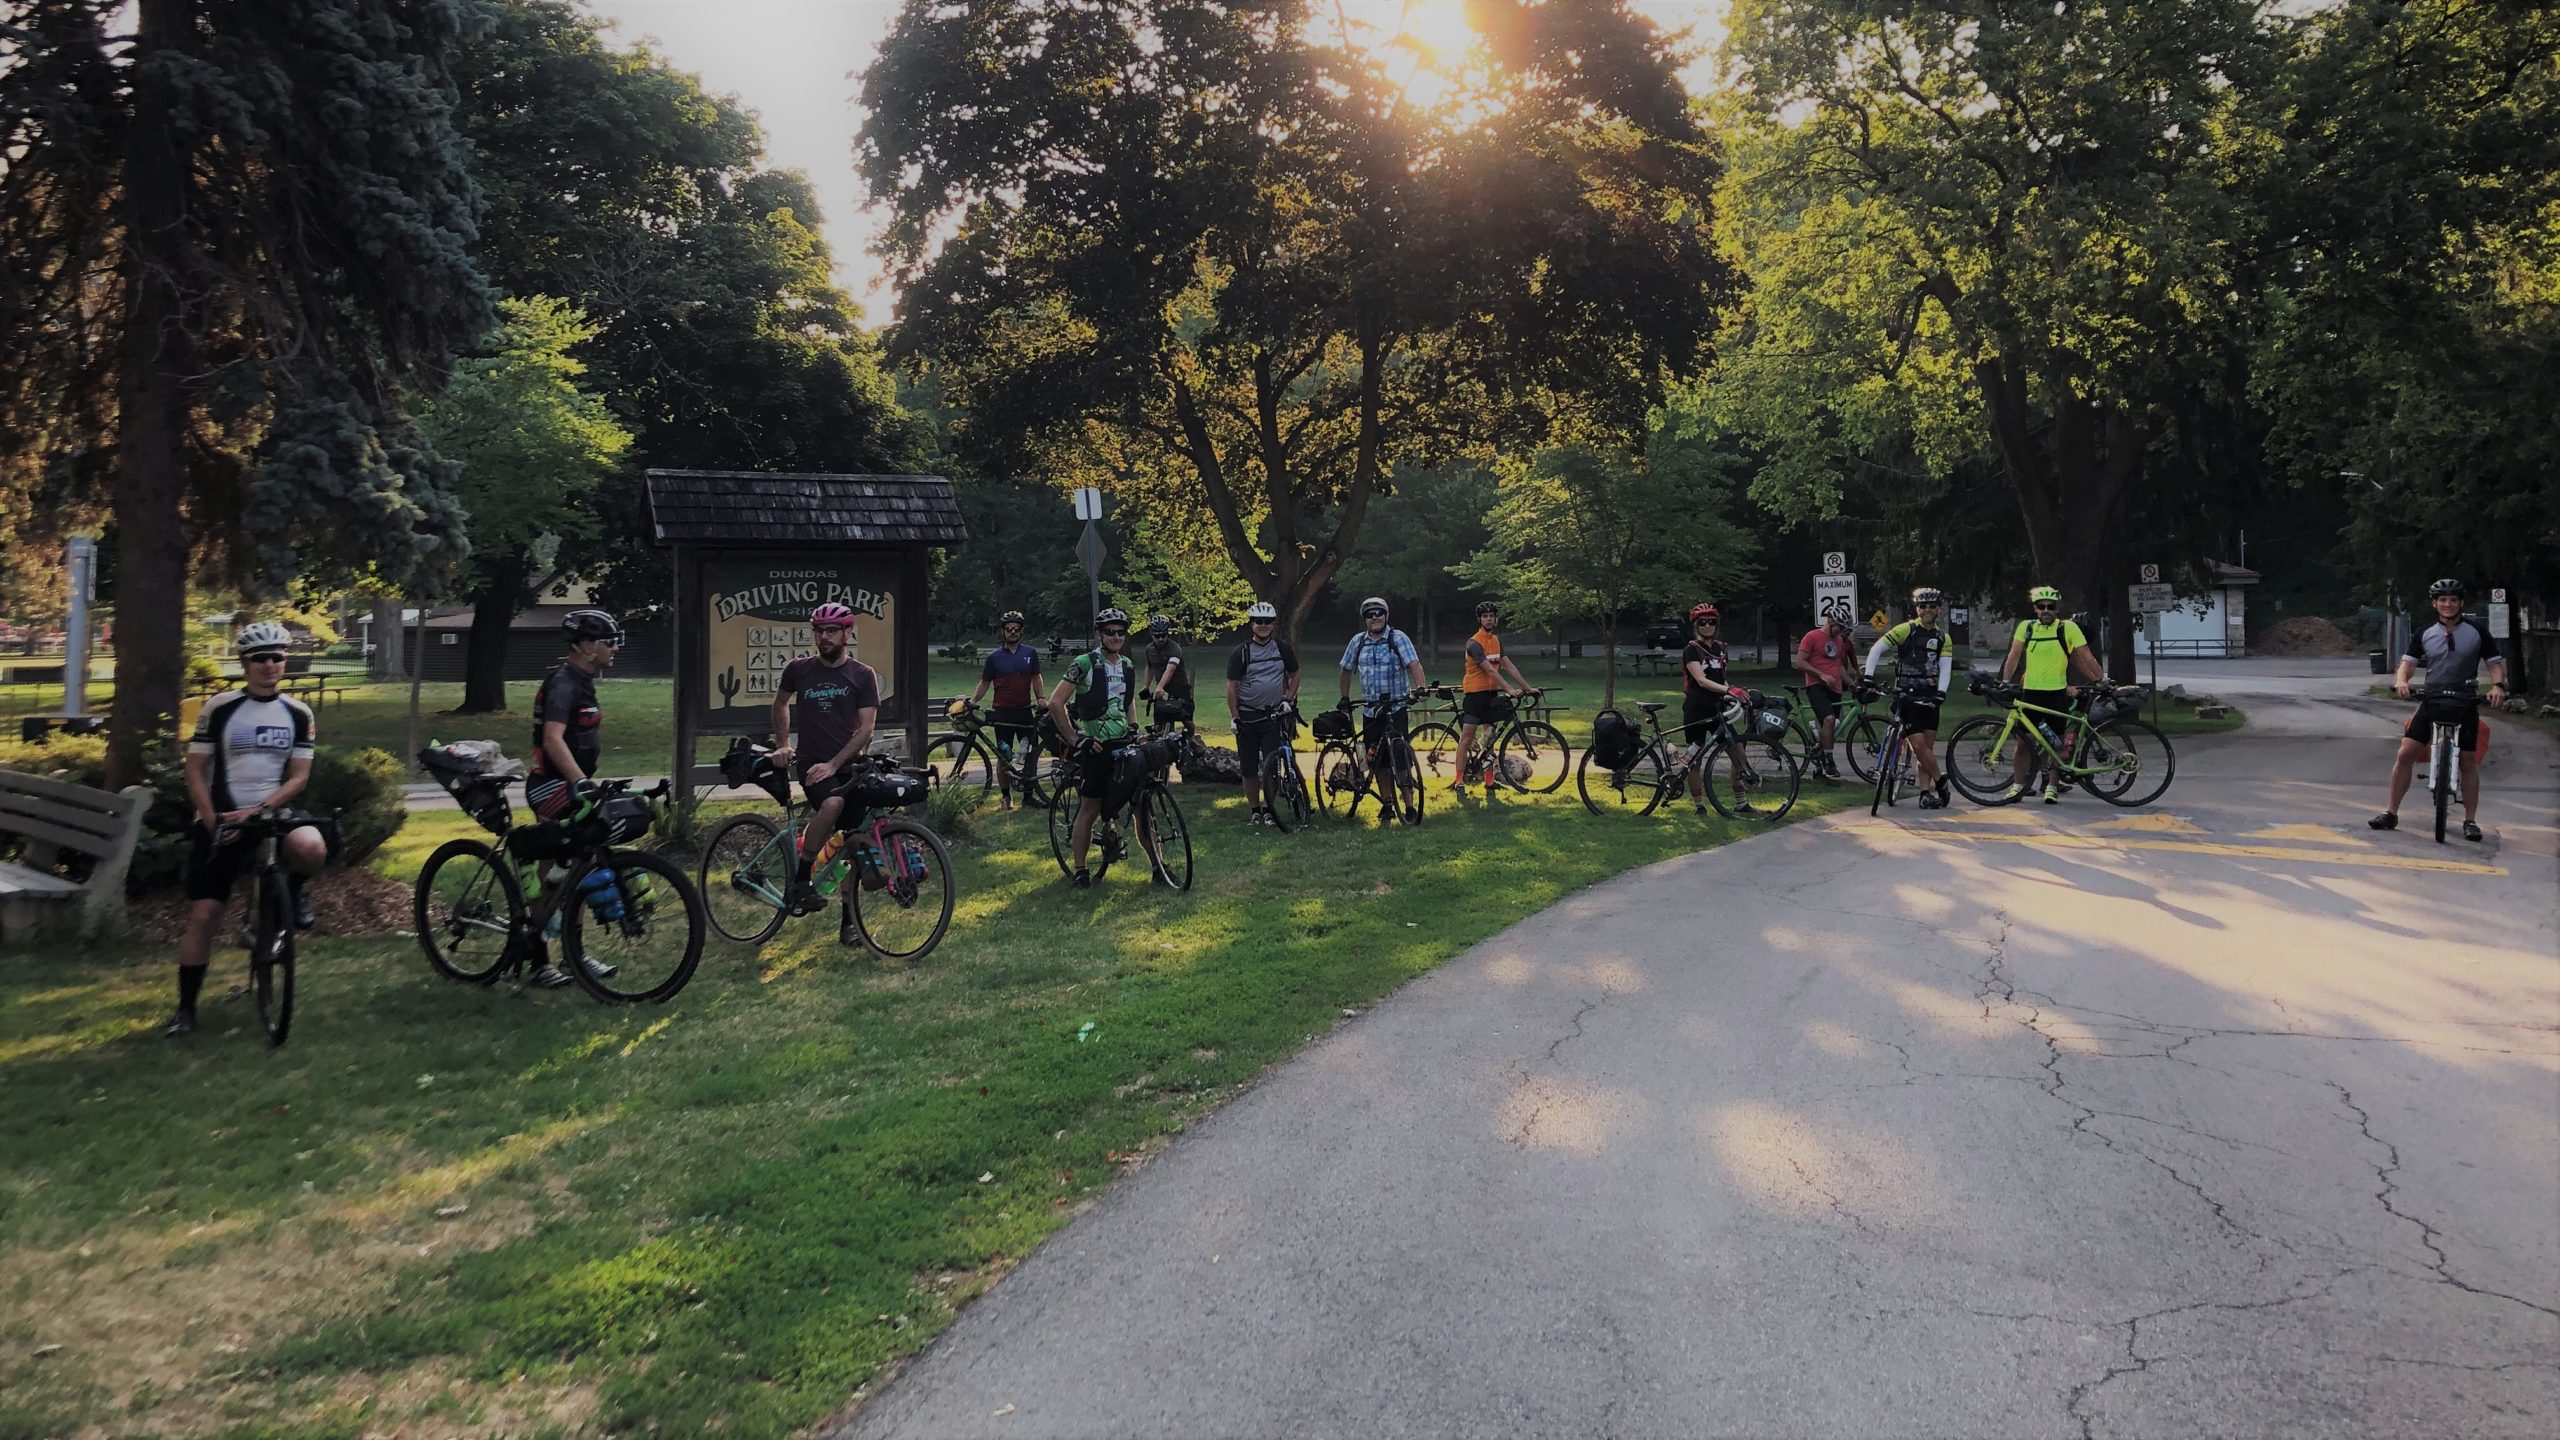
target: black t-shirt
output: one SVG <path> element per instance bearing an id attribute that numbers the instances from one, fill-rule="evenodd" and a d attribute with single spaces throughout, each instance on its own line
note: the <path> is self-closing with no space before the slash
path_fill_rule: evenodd
<path id="1" fill-rule="evenodd" d="M 1683 694 L 1713 694 L 1700 688 L 1687 667 L 1694 661 L 1708 678 L 1720 684 L 1726 683 L 1726 645 L 1721 641 L 1692 641 L 1684 648 L 1682 656 Z"/>
<path id="2" fill-rule="evenodd" d="M 554 776 L 550 760 L 542 744 L 543 726 L 554 721 L 565 725 L 564 738 L 570 754 L 587 777 L 595 776 L 599 762 L 601 711 L 593 675 L 565 662 L 548 674 L 540 684 L 534 702 L 533 758 L 529 772 L 536 777 Z"/>
<path id="3" fill-rule="evenodd" d="M 804 766 L 834 759 L 853 738 L 861 711 L 877 708 L 880 702 L 876 673 L 866 664 L 847 656 L 839 666 L 830 667 L 812 655 L 791 660 L 776 683 L 779 690 L 794 696 L 792 719 L 798 738 L 799 762 Z"/>
<path id="4" fill-rule="evenodd" d="M 1176 699 L 1188 697 L 1192 693 L 1193 684 L 1187 664 L 1182 663 L 1183 651 L 1179 641 L 1169 637 L 1162 640 L 1150 641 L 1144 652 L 1146 683 L 1152 683 L 1155 677 L 1162 673 L 1168 660 L 1177 662 L 1170 676 L 1166 677 L 1161 689 L 1161 698 Z"/>

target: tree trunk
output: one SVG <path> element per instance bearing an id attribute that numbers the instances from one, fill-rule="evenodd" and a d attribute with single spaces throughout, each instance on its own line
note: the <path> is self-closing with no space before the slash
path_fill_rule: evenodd
<path id="1" fill-rule="evenodd" d="M 159 65 L 133 65 L 134 107 L 125 142 L 123 185 L 125 315 L 121 342 L 115 496 L 117 588 L 116 678 L 105 778 L 109 790 L 137 782 L 144 773 L 147 747 L 157 738 L 172 737 L 184 686 L 188 547 L 183 513 L 189 358 L 178 278 L 193 258 L 184 232 L 187 178 L 167 99 L 169 70 Z M 135 55 L 146 60 L 162 49 L 183 49 L 189 27 L 188 0 L 140 0 Z"/>
<path id="2" fill-rule="evenodd" d="M 408 675 L 406 656 L 407 639 L 403 625 L 403 608 L 397 599 L 377 599 L 372 604 L 373 623 L 370 628 L 371 640 L 375 648 L 368 664 L 368 673 L 372 679 L 389 681 L 404 680 Z"/>
<path id="3" fill-rule="evenodd" d="M 465 685 L 463 699 L 454 714 L 502 713 L 507 707 L 504 683 L 511 623 L 524 601 L 528 564 L 520 555 L 486 563 L 485 581 L 476 593 L 465 663 Z"/>
<path id="4" fill-rule="evenodd" d="M 1604 683 L 1603 708 L 1613 707 L 1615 698 L 1617 611 L 1605 612 L 1601 640 L 1604 651 Z M 1559 653 L 1565 648 L 1560 640 Z"/>

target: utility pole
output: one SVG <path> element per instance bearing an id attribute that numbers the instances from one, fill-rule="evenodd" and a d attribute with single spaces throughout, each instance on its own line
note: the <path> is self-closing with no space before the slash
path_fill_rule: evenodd
<path id="1" fill-rule="evenodd" d="M 1074 491 L 1075 514 L 1085 525 L 1077 546 L 1077 552 L 1088 576 L 1089 594 L 1089 635 L 1098 628 L 1099 602 L 1098 575 L 1107 551 L 1096 526 L 1101 513 L 1101 496 L 1097 487 L 1079 487 Z"/>

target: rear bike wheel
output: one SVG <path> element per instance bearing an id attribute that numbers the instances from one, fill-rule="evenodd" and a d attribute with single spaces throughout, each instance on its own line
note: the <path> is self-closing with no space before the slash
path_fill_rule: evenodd
<path id="1" fill-rule="evenodd" d="M 1872 782 L 1876 776 L 1878 759 L 1884 743 L 1886 724 L 1873 716 L 1861 715 L 1855 722 L 1844 729 L 1835 728 L 1835 736 L 1846 750 L 1851 771 L 1861 781 Z"/>
<path id="2" fill-rule="evenodd" d="M 713 830 L 706 844 L 697 875 L 697 886 L 712 927 L 726 940 L 744 944 L 761 944 L 778 933 L 788 912 L 795 861 L 795 844 L 769 817 L 751 813 L 730 817 Z"/>
<path id="3" fill-rule="evenodd" d="M 1142 852 L 1152 843 L 1153 879 L 1176 891 L 1188 891 L 1193 880 L 1193 857 L 1186 822 L 1170 788 L 1160 782 L 1150 782 L 1144 790 L 1138 815 L 1133 821 L 1133 829 L 1144 827 L 1137 838 Z"/>
<path id="4" fill-rule="evenodd" d="M 1562 787 L 1569 775 L 1574 752 L 1559 730 L 1545 721 L 1523 720 L 1506 732 L 1496 749 L 1496 765 L 1504 771 L 1504 781 L 1527 793 L 1550 794 Z M 1516 756 L 1527 765 L 1527 778 L 1515 783 L 1508 779 L 1508 762 Z"/>
<path id="5" fill-rule="evenodd" d="M 456 838 L 431 853 L 414 886 L 413 929 L 433 969 L 448 979 L 474 983 L 488 982 L 500 971 L 525 923 L 526 902 L 513 868 L 486 842 Z"/>
<path id="6" fill-rule="evenodd" d="M 1704 766 L 1703 789 L 1719 814 L 1729 819 L 1751 819 L 1773 822 L 1788 813 L 1798 797 L 1801 781 L 1801 761 L 1780 741 L 1767 739 L 1711 744 Z M 1744 804 L 1753 807 L 1749 813 L 1742 812 Z"/>
<path id="7" fill-rule="evenodd" d="M 1048 806 L 1048 829 L 1054 858 L 1063 876 L 1072 878 L 1074 871 L 1072 829 L 1081 801 L 1073 784 L 1064 784 L 1055 788 Z"/>
<path id="8" fill-rule="evenodd" d="M 906 818 L 891 818 L 879 823 L 880 865 L 886 869 L 886 882 L 876 889 L 856 881 L 849 885 L 853 918 L 866 946 L 882 959 L 917 960 L 935 948 L 947 932 L 956 902 L 956 886 L 946 845 L 931 828 Z"/>
<path id="9" fill-rule="evenodd" d="M 1943 770 L 1956 789 L 1979 806 L 1998 806 L 2012 803 L 2017 797 L 2008 795 L 2016 752 L 2011 746 L 2033 746 L 2035 742 L 2025 734 L 2023 726 L 2004 740 L 2008 717 L 1993 715 L 1977 715 L 1962 722 L 1948 737 L 1942 754 Z"/>
<path id="10" fill-rule="evenodd" d="M 1422 773 L 1430 779 L 1446 782 L 1455 781 L 1462 764 L 1458 734 L 1451 726 L 1437 722 L 1428 722 L 1414 727 L 1410 733 L 1410 741 Z"/>
<path id="11" fill-rule="evenodd" d="M 1597 816 L 1649 814 L 1664 802 L 1676 780 L 1658 741 L 1643 743 L 1624 768 L 1614 769 L 1596 762 L 1593 751 L 1584 750 L 1576 767 L 1576 788 L 1585 807 Z"/>
<path id="12" fill-rule="evenodd" d="M 947 733 L 929 740 L 922 753 L 928 783 L 943 788 L 962 787 L 992 792 L 997 784 L 996 763 L 991 752 L 974 735 Z"/>
<path id="13" fill-rule="evenodd" d="M 253 987 L 262 1025 L 271 1049 L 284 1044 L 291 1026 L 295 989 L 296 945 L 289 884 L 280 867 L 269 867 L 258 880 L 250 950 Z"/>
<path id="14" fill-rule="evenodd" d="M 1283 747 L 1268 751 L 1263 758 L 1259 781 L 1264 804 L 1275 828 L 1284 833 L 1305 828 L 1311 818 L 1309 796 L 1293 750 Z"/>
<path id="15" fill-rule="evenodd" d="M 1351 742 L 1328 740 L 1318 752 L 1314 788 L 1318 805 L 1329 818 L 1338 814 L 1347 818 L 1354 813 L 1365 784 L 1361 763 Z"/>
<path id="16" fill-rule="evenodd" d="M 679 992 L 690 979 L 700 959 L 706 927 L 703 902 L 689 879 L 672 863 L 653 853 L 616 849 L 586 856 L 563 883 L 568 888 L 561 899 L 561 967 L 602 1003 L 663 1002 Z M 611 874 L 591 896 L 586 887 L 599 871 Z"/>
<path id="17" fill-rule="evenodd" d="M 2089 793 L 2116 806 L 2133 807 L 2149 803 L 2163 793 L 2174 777 L 2175 755 L 2166 737 L 2149 723 L 2121 716 L 2093 729 L 2084 741 L 2085 749 L 2073 762 L 2089 769 L 2077 781 Z"/>

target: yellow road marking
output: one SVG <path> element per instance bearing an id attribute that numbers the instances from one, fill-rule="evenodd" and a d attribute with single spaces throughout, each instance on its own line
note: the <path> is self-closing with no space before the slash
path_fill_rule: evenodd
<path id="1" fill-rule="evenodd" d="M 1960 832 L 1934 827 L 1899 825 L 1904 832 L 1920 838 L 1969 842 L 1999 842 L 2087 849 L 2122 850 L 2144 849 L 2250 858 L 2293 860 L 2321 864 L 2478 875 L 2505 876 L 2505 868 L 2465 862 L 2351 853 L 2321 852 L 2287 847 L 2176 840 L 2140 840 L 2058 833 L 2021 834 Z"/>
<path id="2" fill-rule="evenodd" d="M 2346 845 L 2361 848 L 2370 848 L 2373 842 L 2365 838 L 2327 827 L 2300 823 L 2279 825 L 2260 830 L 2243 832 L 2243 838 L 2301 841 L 2316 843 Z"/>
<path id="3" fill-rule="evenodd" d="M 2086 827 L 2088 830 L 2202 835 L 2208 832 L 2182 817 L 2168 814 L 2141 814 L 2095 822 Z"/>

